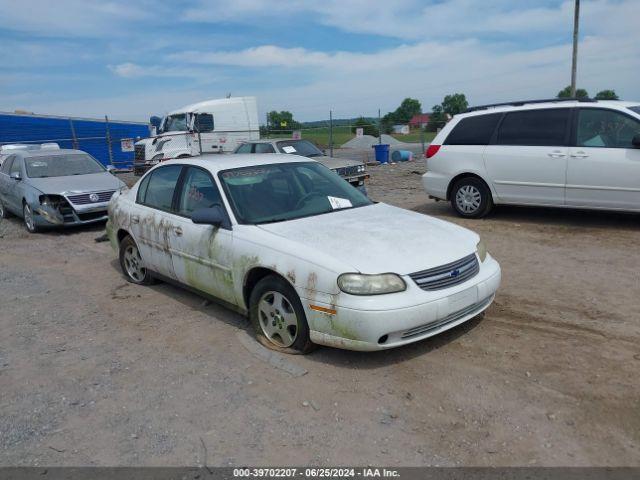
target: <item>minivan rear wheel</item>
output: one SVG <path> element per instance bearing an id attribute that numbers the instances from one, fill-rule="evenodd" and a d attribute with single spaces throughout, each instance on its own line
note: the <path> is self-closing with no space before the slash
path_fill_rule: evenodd
<path id="1" fill-rule="evenodd" d="M 493 202 L 490 190 L 483 180 L 473 177 L 466 177 L 457 181 L 452 188 L 450 199 L 454 209 L 460 216 L 468 218 L 479 218 L 488 214 L 493 209 Z"/>

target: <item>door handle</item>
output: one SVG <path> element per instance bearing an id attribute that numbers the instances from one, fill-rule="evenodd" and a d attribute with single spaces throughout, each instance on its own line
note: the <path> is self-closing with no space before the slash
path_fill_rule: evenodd
<path id="1" fill-rule="evenodd" d="M 548 152 L 548 156 L 554 158 L 559 158 L 566 157 L 566 154 L 561 152 L 562 151 L 553 151 L 549 153 Z"/>
<path id="2" fill-rule="evenodd" d="M 589 157 L 589 155 L 581 151 L 579 152 L 578 152 L 571 154 L 571 157 L 576 158 L 584 158 Z"/>
<path id="3" fill-rule="evenodd" d="M 131 222 L 137 224 L 139 223 L 139 216 L 135 215 L 134 215 L 132 216 L 131 217 Z"/>
<path id="4" fill-rule="evenodd" d="M 174 233 L 178 236 L 182 236 L 183 232 L 182 228 L 180 227 L 175 227 L 174 229 Z"/>

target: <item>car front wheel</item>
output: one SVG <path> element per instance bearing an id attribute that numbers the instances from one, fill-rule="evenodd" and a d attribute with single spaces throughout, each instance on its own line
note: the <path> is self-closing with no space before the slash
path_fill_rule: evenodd
<path id="1" fill-rule="evenodd" d="M 131 236 L 127 236 L 120 242 L 119 259 L 121 268 L 126 278 L 129 282 L 141 285 L 149 285 L 154 283 L 154 279 L 146 267 L 135 242 Z"/>
<path id="2" fill-rule="evenodd" d="M 468 177 L 458 180 L 454 185 L 451 192 L 451 202 L 454 209 L 460 216 L 468 218 L 479 218 L 488 214 L 493 207 L 493 202 L 490 190 L 482 180 L 474 177 Z"/>
<path id="3" fill-rule="evenodd" d="M 278 276 L 272 275 L 262 279 L 257 283 L 250 296 L 250 319 L 259 341 L 264 345 L 272 349 L 288 353 L 299 354 L 308 353 L 316 347 L 309 339 L 309 329 L 301 302 L 293 287 Z"/>
<path id="4" fill-rule="evenodd" d="M 29 204 L 25 203 L 23 207 L 23 219 L 25 227 L 30 233 L 34 233 L 38 232 L 38 228 L 35 222 L 34 215 L 32 210 Z"/>
<path id="5" fill-rule="evenodd" d="M 0 219 L 4 219 L 9 217 L 10 215 L 3 203 L 1 199 L 0 200 Z"/>

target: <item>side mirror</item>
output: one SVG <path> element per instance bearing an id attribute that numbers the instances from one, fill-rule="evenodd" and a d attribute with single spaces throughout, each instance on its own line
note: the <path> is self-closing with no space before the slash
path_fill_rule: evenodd
<path id="1" fill-rule="evenodd" d="M 107 165 L 106 169 L 108 172 L 113 174 L 115 172 L 116 168 L 112 165 Z"/>
<path id="2" fill-rule="evenodd" d="M 20 181 L 22 179 L 21 174 L 18 172 L 14 172 L 10 174 L 10 178 L 15 179 L 13 180 Z"/>
<path id="3" fill-rule="evenodd" d="M 640 148 L 640 134 L 636 134 L 633 138 L 632 141 L 632 145 L 636 148 Z"/>
<path id="4" fill-rule="evenodd" d="M 231 228 L 231 224 L 223 208 L 219 205 L 215 205 L 210 208 L 204 208 L 195 210 L 192 214 L 191 219 L 193 223 L 197 224 L 210 225 L 230 230 Z"/>

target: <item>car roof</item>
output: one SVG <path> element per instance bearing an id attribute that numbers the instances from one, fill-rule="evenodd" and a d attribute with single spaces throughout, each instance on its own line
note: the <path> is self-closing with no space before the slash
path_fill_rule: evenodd
<path id="1" fill-rule="evenodd" d="M 487 114 L 492 113 L 498 113 L 514 111 L 531 110 L 554 108 L 572 108 L 576 107 L 589 108 L 594 108 L 601 107 L 619 109 L 640 105 L 640 102 L 626 101 L 604 100 L 582 101 L 577 100 L 569 101 L 561 99 L 547 101 L 517 102 L 513 105 L 506 105 L 502 104 L 496 105 L 488 105 L 485 107 L 475 107 L 477 110 L 462 113 L 455 116 L 457 118 Z"/>
<path id="2" fill-rule="evenodd" d="M 177 164 L 201 166 L 215 172 L 235 168 L 249 167 L 263 165 L 293 163 L 303 163 L 316 162 L 313 160 L 303 156 L 288 154 L 245 154 L 223 155 L 222 154 L 204 154 L 198 157 L 186 158 L 165 161 L 158 165 L 166 165 Z"/>
<path id="3" fill-rule="evenodd" d="M 242 143 L 272 143 L 282 141 L 300 141 L 305 140 L 309 141 L 306 139 L 302 139 L 282 138 L 272 138 L 268 139 L 256 139 L 243 141 Z"/>
<path id="4" fill-rule="evenodd" d="M 31 157 L 48 156 L 53 156 L 75 154 L 86 154 L 86 152 L 80 150 L 70 149 L 46 149 L 42 150 L 15 150 L 15 152 L 11 152 L 11 154 L 15 154 L 21 156 L 25 158 Z"/>

